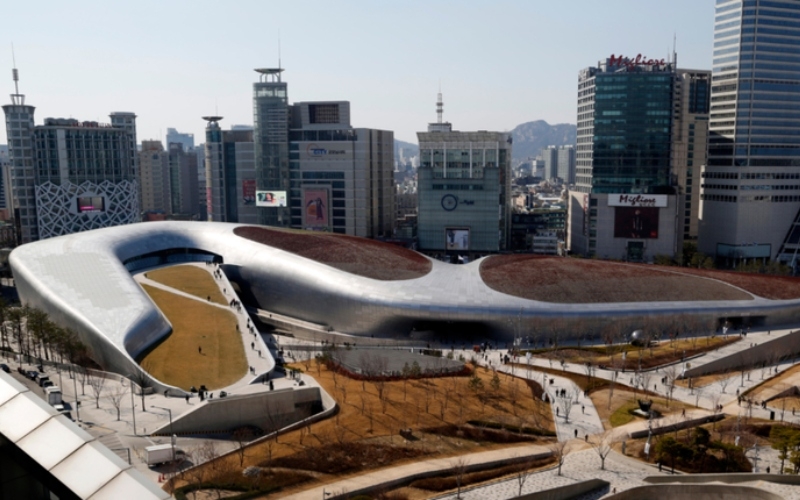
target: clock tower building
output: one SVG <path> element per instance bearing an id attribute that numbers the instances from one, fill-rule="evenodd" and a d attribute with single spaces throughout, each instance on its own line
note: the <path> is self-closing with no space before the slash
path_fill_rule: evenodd
<path id="1" fill-rule="evenodd" d="M 431 253 L 442 253 L 452 256 L 475 257 L 480 254 L 498 252 L 507 249 L 510 214 L 510 183 L 512 143 L 511 135 L 507 133 L 482 131 L 472 132 L 453 131 L 450 123 L 442 121 L 442 101 L 440 92 L 437 104 L 438 122 L 429 124 L 428 131 L 417 133 L 420 150 L 420 166 L 418 170 L 418 234 L 420 250 Z"/>

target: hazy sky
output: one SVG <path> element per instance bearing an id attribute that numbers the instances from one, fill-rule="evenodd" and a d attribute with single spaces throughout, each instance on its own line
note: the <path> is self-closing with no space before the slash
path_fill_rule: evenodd
<path id="1" fill-rule="evenodd" d="M 70 117 L 107 122 L 110 111 L 131 111 L 137 113 L 138 140 L 163 139 L 167 126 L 194 133 L 196 143 L 203 142 L 203 115 L 219 113 L 226 128 L 234 124 L 252 124 L 252 83 L 258 79 L 252 68 L 277 66 L 279 37 L 290 101 L 349 100 L 353 126 L 394 130 L 396 138 L 412 142 L 428 122 L 435 121 L 435 103 L 440 81 L 444 96 L 445 118 L 460 130 L 509 130 L 520 123 L 540 119 L 553 123 L 576 122 L 577 72 L 612 54 L 666 58 L 676 34 L 679 67 L 711 69 L 714 0 L 653 0 L 385 1 L 236 0 L 232 1 L 17 1 L 3 0 L 0 58 L 0 104 L 9 103 L 13 92 L 11 43 L 15 48 L 21 91 L 36 109 L 36 124 L 48 117 Z M 5 126 L 0 129 L 0 145 L 6 142 Z"/>

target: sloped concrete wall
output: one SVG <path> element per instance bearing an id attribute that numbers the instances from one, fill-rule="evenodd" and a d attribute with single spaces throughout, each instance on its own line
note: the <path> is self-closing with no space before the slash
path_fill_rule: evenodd
<path id="1" fill-rule="evenodd" d="M 152 434 L 193 434 L 226 432 L 245 425 L 257 426 L 267 432 L 284 427 L 294 422 L 305 419 L 323 408 L 322 397 L 318 386 L 294 389 L 286 389 L 242 395 L 237 395 L 207 400 L 191 411 L 184 414 L 174 420 L 171 429 L 168 423 L 157 430 Z"/>
<path id="2" fill-rule="evenodd" d="M 720 373 L 735 370 L 742 366 L 753 367 L 759 366 L 763 363 L 770 363 L 785 358 L 800 354 L 800 329 L 785 335 L 763 343 L 743 351 L 710 362 L 687 370 L 684 377 L 695 377 L 713 373 Z M 739 342 L 748 342 L 746 337 Z"/>

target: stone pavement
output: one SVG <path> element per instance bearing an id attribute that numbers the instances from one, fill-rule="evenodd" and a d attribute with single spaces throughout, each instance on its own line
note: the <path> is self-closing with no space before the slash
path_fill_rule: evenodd
<path id="1" fill-rule="evenodd" d="M 657 468 L 612 452 L 605 459 L 605 470 L 600 470 L 601 462 L 599 455 L 592 449 L 584 449 L 567 454 L 564 460 L 561 477 L 557 473 L 557 466 L 530 475 L 523 484 L 522 494 L 531 493 L 567 485 L 593 478 L 601 479 L 610 482 L 609 490 L 588 494 L 582 497 L 586 499 L 598 499 L 611 494 L 616 489 L 617 493 L 644 484 L 642 480 L 646 477 L 656 475 L 670 475 L 666 469 L 659 473 Z M 463 490 L 460 497 L 466 500 L 500 500 L 515 498 L 519 493 L 519 482 L 517 478 L 513 478 Z M 456 499 L 456 493 L 433 497 L 437 499 Z"/>
<path id="2" fill-rule="evenodd" d="M 286 496 L 282 500 L 317 500 L 321 498 L 326 498 L 330 495 L 337 495 L 356 491 L 365 487 L 370 487 L 388 482 L 394 479 L 400 479 L 424 472 L 435 471 L 447 472 L 453 469 L 456 458 L 451 457 L 424 460 L 367 473 L 330 483 L 323 486 L 317 486 L 304 491 Z M 464 456 L 469 465 L 488 463 L 536 455 L 549 452 L 549 448 L 537 445 L 527 445 L 469 454 Z"/>

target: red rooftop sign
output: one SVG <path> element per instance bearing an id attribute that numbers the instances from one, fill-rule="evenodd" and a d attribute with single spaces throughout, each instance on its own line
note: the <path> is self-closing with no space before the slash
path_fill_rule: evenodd
<path id="1" fill-rule="evenodd" d="M 608 62 L 610 66 L 624 66 L 628 69 L 631 69 L 637 66 L 662 66 L 666 65 L 665 59 L 649 59 L 639 54 L 634 59 L 622 56 L 616 56 L 612 54 L 609 59 Z"/>

